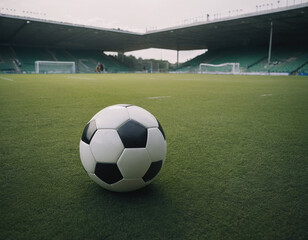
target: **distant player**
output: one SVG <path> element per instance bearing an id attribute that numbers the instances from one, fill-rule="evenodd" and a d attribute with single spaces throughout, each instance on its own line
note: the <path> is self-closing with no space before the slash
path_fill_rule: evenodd
<path id="1" fill-rule="evenodd" d="M 95 70 L 97 73 L 104 72 L 104 64 L 103 64 L 99 62 L 98 63 L 96 67 L 96 70 Z"/>

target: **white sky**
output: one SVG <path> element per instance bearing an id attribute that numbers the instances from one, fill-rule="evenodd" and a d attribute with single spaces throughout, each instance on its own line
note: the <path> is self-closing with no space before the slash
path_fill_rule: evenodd
<path id="1" fill-rule="evenodd" d="M 144 33 L 148 30 L 152 30 L 192 23 L 192 22 L 205 20 L 208 13 L 211 19 L 233 16 L 249 12 L 252 12 L 307 2 L 307 0 L 202 0 L 108 0 L 110 1 L 102 0 L 0 0 L 0 12 L 2 13 L 32 17 L 79 24 L 96 26 L 106 28 L 121 28 L 121 29 Z M 163 59 L 174 63 L 176 60 L 176 51 L 150 49 L 126 53 L 126 55 L 132 54 L 137 57 Z M 184 51 L 180 52 L 180 63 L 194 57 L 204 52 L 204 50 L 200 51 Z"/>

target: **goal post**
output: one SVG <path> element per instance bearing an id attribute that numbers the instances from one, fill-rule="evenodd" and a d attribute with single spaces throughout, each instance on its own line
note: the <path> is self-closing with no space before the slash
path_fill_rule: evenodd
<path id="1" fill-rule="evenodd" d="M 75 62 L 57 61 L 35 61 L 35 71 L 37 74 L 42 73 L 75 73 L 76 71 Z"/>
<path id="2" fill-rule="evenodd" d="M 199 66 L 199 73 L 216 74 L 236 74 L 240 72 L 240 64 L 238 63 L 229 63 L 217 64 L 213 64 L 201 63 Z"/>

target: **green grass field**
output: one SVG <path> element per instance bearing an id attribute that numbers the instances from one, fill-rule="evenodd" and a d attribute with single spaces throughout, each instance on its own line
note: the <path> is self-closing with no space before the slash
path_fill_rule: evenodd
<path id="1" fill-rule="evenodd" d="M 0 75 L 0 239 L 171 239 L 246 239 L 277 239 L 282 240 L 307 239 L 308 167 L 308 77 L 231 76 L 176 74 L 121 74 L 77 75 Z M 113 193 L 101 188 L 88 177 L 84 171 L 79 156 L 79 142 L 84 127 L 93 115 L 104 107 L 120 103 L 129 103 L 145 108 L 158 118 L 165 131 L 168 149 L 166 162 L 156 180 L 146 188 L 132 193 Z"/>

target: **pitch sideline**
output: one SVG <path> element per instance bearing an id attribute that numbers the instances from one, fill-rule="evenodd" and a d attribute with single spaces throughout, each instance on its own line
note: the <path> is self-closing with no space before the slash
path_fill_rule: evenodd
<path id="1" fill-rule="evenodd" d="M 0 79 L 10 81 L 15 81 L 12 79 L 4 77 L 0 77 Z"/>

